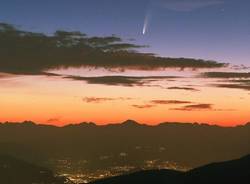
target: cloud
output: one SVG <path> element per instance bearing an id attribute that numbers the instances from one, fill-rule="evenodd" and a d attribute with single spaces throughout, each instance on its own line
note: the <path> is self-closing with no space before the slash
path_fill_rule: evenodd
<path id="1" fill-rule="evenodd" d="M 100 103 L 108 101 L 123 100 L 131 100 L 134 98 L 126 98 L 122 97 L 116 98 L 99 97 L 85 97 L 81 99 L 83 100 L 83 101 L 87 103 Z"/>
<path id="2" fill-rule="evenodd" d="M 234 72 L 208 72 L 201 74 L 202 77 L 211 78 L 250 78 L 250 73 L 246 73 Z"/>
<path id="3" fill-rule="evenodd" d="M 150 104 L 146 104 L 144 105 L 133 105 L 131 106 L 139 109 L 146 109 L 154 107 L 155 105 Z"/>
<path id="4" fill-rule="evenodd" d="M 0 74 L 0 79 L 3 78 L 9 77 L 8 76 L 8 75 L 1 73 Z"/>
<path id="5" fill-rule="evenodd" d="M 183 11 L 181 12 L 192 11 L 198 9 L 217 5 L 222 4 L 225 2 L 221 0 L 160 0 L 155 2 L 157 3 L 157 4 L 162 6 L 167 9 L 174 11 Z"/>
<path id="6" fill-rule="evenodd" d="M 250 84 L 250 79 L 235 79 L 231 80 L 225 80 L 224 82 L 238 83 Z"/>
<path id="7" fill-rule="evenodd" d="M 192 102 L 188 101 L 170 100 L 151 100 L 150 103 L 142 105 L 133 105 L 131 106 L 140 109 L 146 109 L 154 107 L 158 105 L 168 105 L 175 104 L 173 105 L 184 104 L 190 104 L 192 105 L 186 105 L 182 107 L 175 108 L 171 108 L 168 110 L 179 111 L 235 111 L 235 109 L 218 109 L 213 108 L 213 104 L 199 103 L 201 104 L 191 104 Z"/>
<path id="8" fill-rule="evenodd" d="M 56 123 L 60 122 L 60 119 L 62 118 L 58 117 L 54 117 L 56 118 L 51 118 L 47 120 L 47 123 Z"/>
<path id="9" fill-rule="evenodd" d="M 234 70 L 249 70 L 250 68 L 250 67 L 246 66 L 242 64 L 240 65 L 232 65 L 230 68 Z"/>
<path id="10" fill-rule="evenodd" d="M 211 110 L 213 109 L 212 106 L 214 105 L 210 104 L 197 104 L 193 105 L 187 105 L 183 107 L 179 108 L 173 108 L 169 110 L 172 110 L 187 111 L 207 110 Z"/>
<path id="11" fill-rule="evenodd" d="M 72 76 L 64 76 L 64 78 L 75 80 L 84 81 L 88 83 L 89 84 L 99 84 L 115 86 L 122 86 L 129 87 L 138 86 L 142 86 L 151 87 L 151 85 L 148 85 L 148 83 L 160 80 L 170 79 L 177 78 L 179 77 L 171 76 L 144 76 L 140 77 L 124 76 L 108 76 L 94 77 L 90 77 Z M 155 85 L 152 86 L 155 87 Z"/>
<path id="12" fill-rule="evenodd" d="M 201 76 L 208 78 L 222 79 L 224 80 L 220 80 L 216 81 L 219 83 L 215 84 L 210 85 L 213 86 L 221 88 L 242 89 L 243 90 L 250 90 L 250 73 L 234 72 L 206 72 L 208 73 L 203 73 Z"/>
<path id="13" fill-rule="evenodd" d="M 186 104 L 191 103 L 193 102 L 187 101 L 173 100 L 152 100 L 151 103 L 156 104 L 162 105 L 169 104 Z"/>
<path id="14" fill-rule="evenodd" d="M 114 98 L 106 98 L 92 97 L 86 97 L 81 99 L 83 100 L 83 101 L 87 103 L 98 103 L 103 102 L 117 100 Z"/>
<path id="15" fill-rule="evenodd" d="M 150 101 L 146 104 L 142 105 L 132 105 L 133 107 L 141 109 L 145 109 L 154 107 L 158 105 L 171 105 L 182 104 L 186 104 L 193 103 L 189 101 L 173 100 L 152 100 Z"/>
<path id="16" fill-rule="evenodd" d="M 212 86 L 221 87 L 219 88 L 224 88 L 239 89 L 246 90 L 250 90 L 250 83 L 245 83 L 247 84 L 242 83 L 236 84 L 238 83 L 233 83 L 231 84 L 215 84 Z"/>
<path id="17" fill-rule="evenodd" d="M 9 24 L 0 23 L 0 72 L 17 74 L 40 75 L 49 70 L 72 67 L 80 68 L 78 67 L 93 68 L 104 68 L 111 71 L 115 70 L 122 71 L 129 69 L 142 70 L 162 70 L 168 68 L 191 68 L 195 69 L 202 68 L 214 68 L 227 66 L 227 64 L 214 61 L 208 61 L 199 59 L 185 58 L 173 58 L 159 57 L 150 53 L 139 53 L 136 49 L 143 47 L 138 45 L 124 42 L 121 38 L 113 35 L 108 37 L 89 37 L 85 34 L 78 32 L 74 32 L 58 31 L 49 36 L 44 34 L 22 31 Z"/>
<path id="18" fill-rule="evenodd" d="M 0 79 L 4 79 L 9 78 L 16 77 L 16 75 L 14 75 L 6 73 L 0 73 Z"/>
<path id="19" fill-rule="evenodd" d="M 169 87 L 166 89 L 175 90 L 181 90 L 194 91 L 199 91 L 199 90 L 194 88 L 188 87 Z"/>

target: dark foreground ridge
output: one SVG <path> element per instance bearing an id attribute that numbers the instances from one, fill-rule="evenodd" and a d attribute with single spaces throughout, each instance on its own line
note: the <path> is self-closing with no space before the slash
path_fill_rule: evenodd
<path id="1" fill-rule="evenodd" d="M 90 184 L 190 184 L 217 184 L 215 183 L 222 184 L 250 184 L 250 154 L 240 159 L 218 163 L 215 163 L 200 167 L 187 172 L 181 172 L 169 170 L 162 170 L 142 171 L 127 175 L 119 176 L 93 182 Z"/>
<path id="2" fill-rule="evenodd" d="M 141 171 L 134 173 L 100 180 L 89 183 L 90 184 L 217 184 L 250 184 L 250 155 L 248 155 L 239 159 L 235 160 L 209 164 L 186 172 L 182 172 L 171 170 L 155 170 Z M 37 166 L 33 164 L 8 156 L 4 155 L 0 155 L 0 183 L 7 184 L 74 184 L 66 178 L 57 176 L 51 171 L 43 167 Z"/>
<path id="3" fill-rule="evenodd" d="M 55 174 L 51 171 L 45 168 L 34 165 L 35 164 L 28 163 L 12 157 L 4 155 L 0 155 L 0 183 L 3 184 L 72 184 L 69 180 L 63 177 L 55 176 Z"/>

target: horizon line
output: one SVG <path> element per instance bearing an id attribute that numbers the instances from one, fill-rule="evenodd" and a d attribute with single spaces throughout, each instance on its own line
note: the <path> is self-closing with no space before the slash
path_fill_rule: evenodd
<path id="1" fill-rule="evenodd" d="M 224 128 L 232 128 L 246 126 L 250 125 L 250 121 L 245 123 L 233 125 L 225 126 L 218 124 L 213 124 L 198 122 L 176 122 L 170 121 L 172 122 L 166 121 L 165 121 L 152 125 L 153 124 L 143 123 L 131 119 L 127 119 L 127 120 L 120 122 L 112 123 L 114 122 L 104 124 L 100 124 L 90 121 L 84 121 L 77 123 L 71 123 L 65 124 L 60 126 L 60 125 L 44 123 L 35 122 L 30 120 L 26 120 L 21 122 L 16 122 L 10 121 L 0 122 L 0 125 L 11 124 L 31 124 L 39 126 L 51 126 L 59 128 L 62 128 L 70 126 L 88 125 L 93 125 L 97 127 L 113 126 L 120 125 L 130 125 L 128 124 L 142 126 L 155 127 L 163 125 L 171 125 L 175 124 L 184 125 L 189 125 L 208 126 L 214 126 Z"/>

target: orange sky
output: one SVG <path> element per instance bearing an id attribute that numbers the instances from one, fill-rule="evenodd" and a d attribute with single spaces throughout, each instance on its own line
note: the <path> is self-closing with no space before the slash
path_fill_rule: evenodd
<path id="1" fill-rule="evenodd" d="M 250 92 L 245 90 L 237 89 L 219 88 L 211 86 L 214 81 L 207 79 L 200 79 L 191 77 L 176 79 L 173 81 L 166 80 L 151 82 L 151 86 L 139 86 L 133 87 L 115 86 L 111 86 L 95 84 L 86 84 L 86 82 L 63 79 L 56 77 L 30 76 L 18 76 L 14 77 L 0 78 L 0 93 L 1 109 L 0 122 L 11 121 L 20 122 L 26 120 L 31 120 L 39 123 L 52 124 L 60 126 L 70 123 L 77 123 L 86 121 L 90 121 L 101 124 L 121 122 L 127 119 L 132 119 L 141 123 L 156 124 L 163 122 L 196 122 L 214 124 L 225 126 L 231 126 L 240 124 L 244 124 L 250 121 Z M 190 101 L 190 104 L 153 104 L 151 100 L 167 100 Z M 199 104 L 211 104 L 211 108 L 186 110 L 181 110 L 184 106 L 191 105 L 197 105 Z M 200 91 L 178 90 L 166 89 L 174 86 L 191 86 Z M 178 74 L 178 70 L 166 74 Z M 97 99 L 89 102 L 83 99 Z"/>

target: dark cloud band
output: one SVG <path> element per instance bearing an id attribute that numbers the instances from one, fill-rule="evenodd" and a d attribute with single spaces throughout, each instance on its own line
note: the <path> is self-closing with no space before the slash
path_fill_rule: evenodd
<path id="1" fill-rule="evenodd" d="M 158 57 L 153 54 L 145 53 L 139 53 L 134 49 L 145 47 L 129 43 L 123 42 L 121 38 L 115 36 L 105 37 L 89 37 L 82 33 L 78 32 L 74 32 L 58 31 L 49 36 L 44 34 L 22 31 L 9 24 L 0 23 L 0 72 L 16 74 L 24 74 L 37 75 L 51 69 L 56 69 L 74 67 L 105 68 L 109 70 L 118 70 L 122 71 L 127 69 L 144 70 L 161 70 L 167 68 L 210 68 L 225 67 L 226 63 L 219 63 L 215 61 L 207 61 L 198 59 L 182 58 L 172 58 Z"/>

